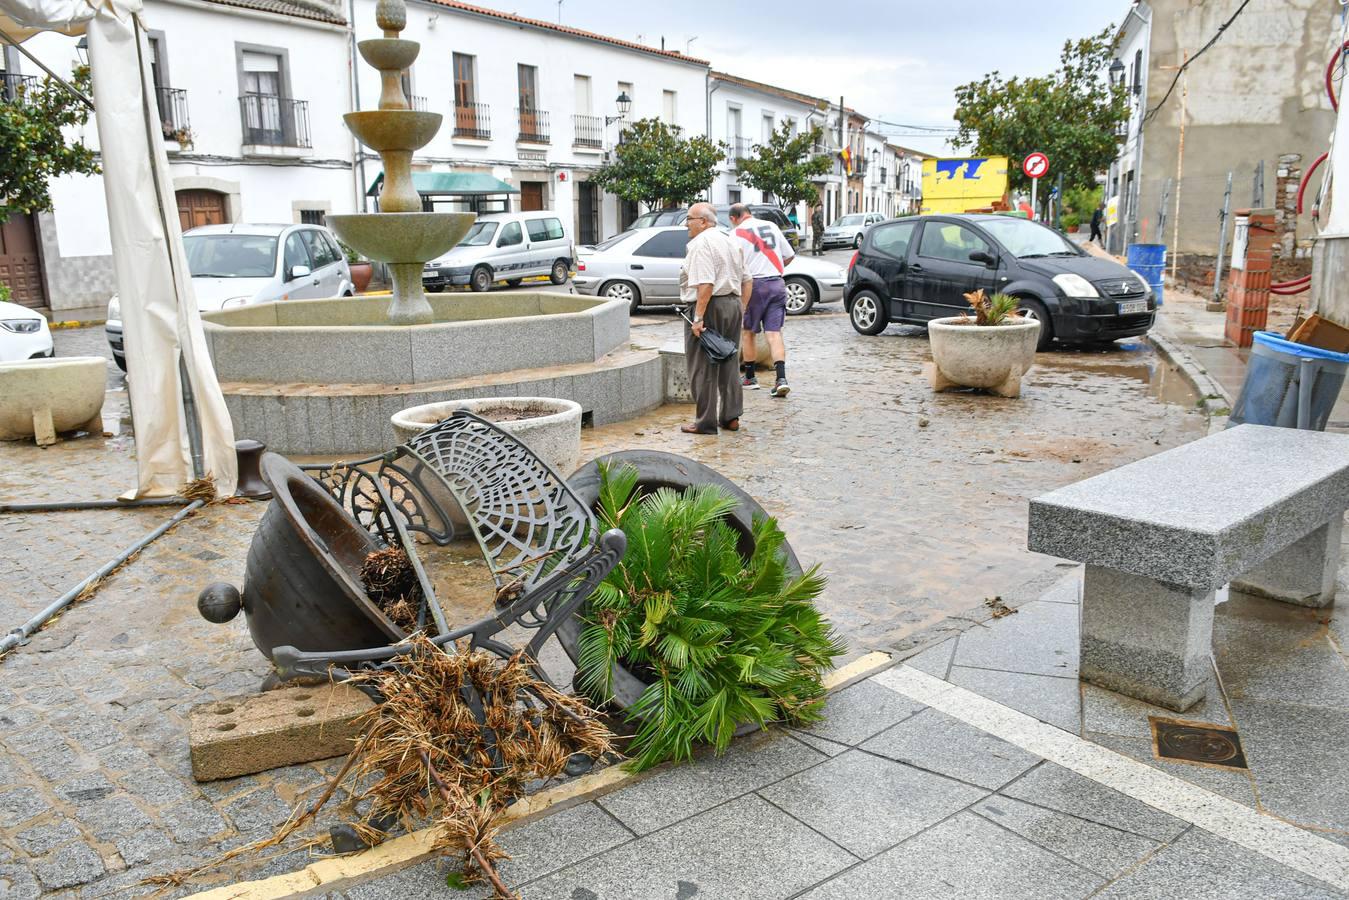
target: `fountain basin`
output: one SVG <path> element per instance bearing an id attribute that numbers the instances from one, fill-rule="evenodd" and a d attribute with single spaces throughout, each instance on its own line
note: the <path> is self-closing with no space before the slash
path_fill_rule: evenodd
<path id="1" fill-rule="evenodd" d="M 391 422 L 400 443 L 404 443 L 462 408 L 486 419 L 528 446 L 537 456 L 560 473 L 573 471 L 579 462 L 582 410 L 579 404 L 570 400 L 540 397 L 492 397 L 479 399 L 445 401 L 410 407 L 392 416 Z"/>
<path id="2" fill-rule="evenodd" d="M 409 110 L 382 109 L 346 113 L 343 117 L 350 131 L 364 144 L 377 152 L 398 151 L 412 151 L 421 148 L 431 141 L 441 126 L 444 117 L 440 113 Z"/>
<path id="3" fill-rule="evenodd" d="M 472 213 L 383 212 L 361 214 L 331 215 L 326 218 L 327 225 L 346 243 L 369 259 L 393 263 L 422 264 L 447 252 L 459 242 L 472 226 L 477 216 Z"/>

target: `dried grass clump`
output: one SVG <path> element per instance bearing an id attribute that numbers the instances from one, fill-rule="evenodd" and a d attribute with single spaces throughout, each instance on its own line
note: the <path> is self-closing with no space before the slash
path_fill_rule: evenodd
<path id="1" fill-rule="evenodd" d="M 394 624 L 408 632 L 418 630 L 417 613 L 423 599 L 423 592 L 414 567 L 406 551 L 399 547 L 390 547 L 385 549 L 374 551 L 367 555 L 360 570 L 360 577 L 368 595 Z"/>
<path id="2" fill-rule="evenodd" d="M 212 474 L 208 473 L 201 478 L 187 481 L 179 491 L 179 495 L 184 499 L 190 502 L 200 500 L 207 504 L 213 502 L 217 496 L 215 484 Z"/>

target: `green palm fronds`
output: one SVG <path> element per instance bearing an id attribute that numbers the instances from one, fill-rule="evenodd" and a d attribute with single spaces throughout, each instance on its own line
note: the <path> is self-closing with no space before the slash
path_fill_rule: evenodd
<path id="1" fill-rule="evenodd" d="M 679 492 L 666 488 L 639 497 L 636 468 L 602 466 L 598 516 L 605 527 L 620 527 L 628 537 L 628 552 L 592 595 L 580 639 L 578 686 L 599 702 L 611 699 L 613 664 L 620 663 L 650 685 L 627 714 L 639 726 L 630 749 L 631 768 L 641 771 L 668 759 L 688 760 L 699 741 L 724 751 L 739 725 L 780 721 L 801 723 L 818 720 L 824 694 L 821 679 L 845 647 L 813 604 L 826 584 L 817 566 L 795 577 L 787 572 L 781 551 L 786 539 L 773 518 L 758 518 L 753 524 L 754 551 L 747 561 L 737 553 L 738 534 L 727 520 L 737 503 L 717 486 L 698 486 Z"/>

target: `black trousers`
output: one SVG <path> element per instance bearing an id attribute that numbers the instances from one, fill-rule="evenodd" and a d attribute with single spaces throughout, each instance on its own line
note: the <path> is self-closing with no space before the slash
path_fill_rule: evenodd
<path id="1" fill-rule="evenodd" d="M 713 362 L 702 349 L 690 325 L 685 323 L 685 347 L 688 375 L 696 408 L 695 426 L 701 431 L 715 433 L 720 425 L 740 417 L 743 411 L 743 389 L 740 382 L 740 352 L 719 363 Z M 704 323 L 708 329 L 716 332 L 739 346 L 743 317 L 743 311 L 739 296 L 728 294 L 712 297 L 705 312 Z"/>

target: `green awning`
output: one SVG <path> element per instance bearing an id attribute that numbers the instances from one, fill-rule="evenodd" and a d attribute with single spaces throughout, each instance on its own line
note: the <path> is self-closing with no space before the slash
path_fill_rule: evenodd
<path id="1" fill-rule="evenodd" d="M 477 196 L 501 194 L 518 194 L 519 190 L 508 183 L 488 174 L 465 172 L 412 172 L 414 188 L 423 196 Z M 367 196 L 376 196 L 384 179 L 382 170 L 368 189 Z"/>

